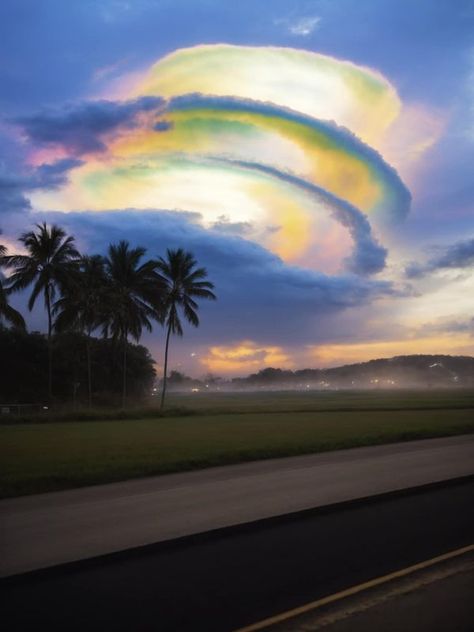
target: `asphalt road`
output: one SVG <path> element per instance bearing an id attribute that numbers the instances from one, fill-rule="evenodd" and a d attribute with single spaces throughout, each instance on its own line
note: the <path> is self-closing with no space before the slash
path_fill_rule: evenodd
<path id="1" fill-rule="evenodd" d="M 259 461 L 192 472 L 186 472 L 4 500 L 0 501 L 0 577 L 17 574 L 213 530 L 369 496 L 474 474 L 474 434 L 356 448 L 303 456 Z"/>
<path id="2" fill-rule="evenodd" d="M 354 585 L 472 543 L 474 536 L 474 481 L 470 480 L 424 491 L 347 507 L 326 513 L 321 512 L 229 531 L 213 537 L 199 536 L 173 544 L 154 545 L 138 551 L 75 566 L 0 581 L 2 623 L 7 631 L 26 630 L 114 630 L 168 632 L 226 632 Z"/>
<path id="3" fill-rule="evenodd" d="M 383 593 L 378 603 L 361 604 L 361 611 L 352 612 L 342 612 L 339 621 L 337 614 L 332 617 L 335 621 L 331 623 L 331 617 L 324 619 L 324 613 L 318 621 L 317 615 L 313 620 L 299 621 L 295 620 L 284 626 L 277 626 L 272 632 L 306 632 L 323 628 L 327 632 L 472 632 L 474 625 L 474 603 L 472 598 L 474 587 L 474 566 L 470 565 L 471 570 L 460 569 L 452 575 L 419 586 L 397 595 L 390 595 L 385 599 Z"/>

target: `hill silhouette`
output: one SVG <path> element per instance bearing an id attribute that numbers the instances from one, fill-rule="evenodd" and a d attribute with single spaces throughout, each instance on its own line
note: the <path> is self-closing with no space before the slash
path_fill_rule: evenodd
<path id="1" fill-rule="evenodd" d="M 350 364 L 332 368 L 318 369 L 311 368 L 294 371 L 270 367 L 245 377 L 232 380 L 233 385 L 242 387 L 314 388 L 326 389 L 333 388 L 351 388 L 355 389 L 378 388 L 399 388 L 474 387 L 474 357 L 468 356 L 433 355 L 405 355 L 389 358 L 376 359 L 361 363 Z"/>

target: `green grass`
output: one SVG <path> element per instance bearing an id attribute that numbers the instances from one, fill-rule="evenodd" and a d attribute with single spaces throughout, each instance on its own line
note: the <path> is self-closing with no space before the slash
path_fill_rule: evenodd
<path id="1" fill-rule="evenodd" d="M 367 398 L 351 404 L 353 411 L 281 412 L 282 400 L 272 394 L 272 402 L 245 401 L 245 405 L 268 407 L 266 412 L 228 413 L 152 419 L 118 420 L 105 422 L 87 421 L 60 423 L 13 424 L 0 426 L 0 496 L 5 497 L 64 489 L 137 477 L 273 457 L 312 453 L 350 447 L 429 437 L 446 436 L 474 431 L 474 408 L 450 406 L 450 397 L 437 401 L 438 409 L 409 409 L 416 404 L 413 399 L 405 403 L 405 410 L 380 410 L 380 399 L 376 410 L 368 410 Z M 324 405 L 342 406 L 332 395 Z M 310 405 L 309 401 L 299 400 L 299 405 Z M 239 411 L 245 406 L 241 399 Z M 279 413 L 269 410 L 281 408 Z M 418 408 L 422 399 L 417 399 Z"/>
<path id="2" fill-rule="evenodd" d="M 433 391 L 413 390 L 386 391 L 382 390 L 360 391 L 266 391 L 230 392 L 170 393 L 167 398 L 167 405 L 164 411 L 160 410 L 154 401 L 148 405 L 124 410 L 115 409 L 86 409 L 74 410 L 69 406 L 46 412 L 13 414 L 0 416 L 0 425 L 6 425 L 22 423 L 33 423 L 83 421 L 106 421 L 167 418 L 200 415 L 212 416 L 227 413 L 238 414 L 280 412 L 364 411 L 455 409 L 474 409 L 474 391 L 466 389 L 446 390 Z"/>
<path id="3" fill-rule="evenodd" d="M 401 390 L 397 390 L 307 391 L 265 391 L 231 392 L 170 393 L 166 399 L 172 415 L 176 411 L 199 412 L 207 414 L 216 414 L 226 412 L 238 413 L 257 412 L 349 411 L 354 410 L 406 410 L 474 408 L 474 391 L 467 389 L 423 390 Z"/>

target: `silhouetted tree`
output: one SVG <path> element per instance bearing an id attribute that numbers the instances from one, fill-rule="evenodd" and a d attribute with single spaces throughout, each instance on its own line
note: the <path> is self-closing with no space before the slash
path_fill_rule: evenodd
<path id="1" fill-rule="evenodd" d="M 5 246 L 0 245 L 0 324 L 4 322 L 16 328 L 25 330 L 26 326 L 22 315 L 9 304 L 8 297 L 10 292 L 5 283 L 5 278 L 2 272 L 1 268 L 3 264 L 3 259 L 6 255 L 7 251 Z"/>
<path id="2" fill-rule="evenodd" d="M 216 297 L 212 291 L 214 284 L 206 280 L 207 272 L 205 268 L 196 268 L 197 263 L 192 254 L 181 249 L 172 250 L 168 249 L 166 258 L 160 257 L 157 262 L 157 267 L 165 285 L 163 300 L 163 317 L 167 330 L 166 336 L 161 409 L 164 405 L 166 392 L 168 356 L 169 344 L 171 334 L 182 336 L 183 332 L 180 316 L 180 310 L 188 322 L 195 327 L 199 327 L 198 304 L 194 299 L 202 298 L 215 301 Z"/>
<path id="3" fill-rule="evenodd" d="M 128 241 L 121 241 L 117 244 L 110 244 L 108 251 L 108 255 L 105 261 L 105 266 L 108 282 L 106 302 L 107 312 L 104 316 L 104 333 L 121 343 L 123 355 L 122 396 L 122 405 L 125 406 L 127 391 L 127 340 L 129 335 L 138 342 L 142 334 L 143 328 L 152 331 L 152 319 L 161 320 L 161 298 L 163 283 L 156 271 L 157 263 L 152 261 L 140 262 L 147 251 L 142 247 L 130 248 Z"/>
<path id="4" fill-rule="evenodd" d="M 103 323 L 105 316 L 105 305 L 107 298 L 107 278 L 105 272 L 105 259 L 99 255 L 82 257 L 77 272 L 71 276 L 63 290 L 63 296 L 54 304 L 53 311 L 56 316 L 55 325 L 56 332 L 63 332 L 69 330 L 76 330 L 86 335 L 87 380 L 88 392 L 88 403 L 90 408 L 92 401 L 92 376 L 91 353 L 91 340 L 92 332 Z"/>
<path id="5" fill-rule="evenodd" d="M 3 257 L 6 265 L 12 267 L 14 271 L 9 279 L 11 291 L 23 290 L 33 284 L 33 288 L 28 303 L 28 307 L 31 311 L 39 295 L 43 295 L 48 321 L 47 339 L 48 343 L 48 397 L 52 400 L 52 333 L 53 329 L 52 308 L 56 296 L 66 284 L 75 270 L 80 255 L 74 244 L 74 237 L 66 235 L 65 231 L 58 226 L 53 224 L 49 228 L 45 222 L 36 226 L 36 231 L 25 232 L 19 239 L 27 251 L 26 255 L 14 255 Z"/>

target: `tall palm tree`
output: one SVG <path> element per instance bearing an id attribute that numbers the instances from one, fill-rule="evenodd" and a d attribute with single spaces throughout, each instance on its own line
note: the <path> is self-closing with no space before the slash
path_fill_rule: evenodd
<path id="1" fill-rule="evenodd" d="M 5 279 L 3 274 L 1 271 L 1 267 L 3 264 L 3 259 L 6 255 L 7 251 L 6 246 L 0 245 L 0 324 L 4 321 L 15 328 L 22 329 L 26 329 L 25 321 L 20 313 L 12 307 L 9 304 L 8 298 L 9 290 L 5 285 Z"/>
<path id="2" fill-rule="evenodd" d="M 127 345 L 129 335 L 138 343 L 144 328 L 152 332 L 151 320 L 160 319 L 161 309 L 161 295 L 163 284 L 156 270 L 156 263 L 151 260 L 140 263 L 147 250 L 141 247 L 131 248 L 127 241 L 121 241 L 117 244 L 110 244 L 108 251 L 108 255 L 105 261 L 105 268 L 108 280 L 107 299 L 107 312 L 104 317 L 104 335 L 110 335 L 122 344 L 123 363 L 122 406 L 125 407 L 127 390 Z"/>
<path id="3" fill-rule="evenodd" d="M 79 264 L 77 272 L 71 276 L 70 280 L 63 289 L 63 296 L 53 305 L 53 314 L 56 315 L 55 324 L 56 331 L 60 332 L 70 329 L 75 329 L 86 335 L 87 382 L 88 390 L 88 403 L 90 408 L 92 403 L 91 339 L 93 330 L 103 323 L 107 291 L 107 280 L 105 272 L 105 259 L 99 255 L 92 256 L 83 256 Z"/>
<path id="4" fill-rule="evenodd" d="M 166 392 L 169 343 L 171 334 L 182 336 L 183 330 L 180 317 L 181 310 L 186 320 L 195 327 L 199 327 L 198 309 L 197 298 L 216 300 L 215 294 L 211 291 L 214 287 L 213 283 L 206 280 L 207 272 L 205 268 L 196 268 L 197 262 L 192 254 L 181 249 L 172 250 L 168 249 L 166 258 L 160 257 L 157 262 L 157 268 L 165 284 L 165 292 L 163 302 L 163 319 L 167 328 L 164 363 L 163 384 L 161 399 L 161 409 L 164 405 Z"/>
<path id="5" fill-rule="evenodd" d="M 74 237 L 66 235 L 65 231 L 57 225 L 48 226 L 46 222 L 36 225 L 36 231 L 25 232 L 19 239 L 27 251 L 26 255 L 15 255 L 3 257 L 7 266 L 11 267 L 15 270 L 10 277 L 10 287 L 12 291 L 22 290 L 33 284 L 33 288 L 28 303 L 28 309 L 32 310 L 39 295 L 43 295 L 48 322 L 48 396 L 52 400 L 52 333 L 53 329 L 52 308 L 55 297 L 67 283 L 76 268 L 80 256 L 74 244 Z"/>

